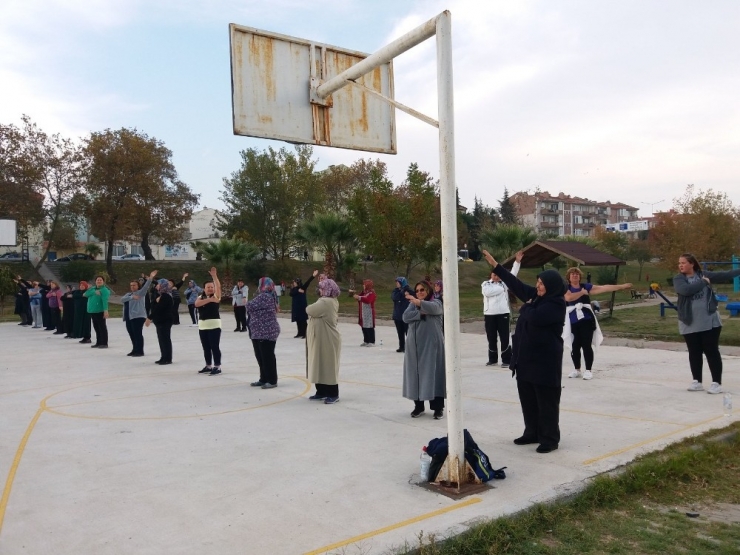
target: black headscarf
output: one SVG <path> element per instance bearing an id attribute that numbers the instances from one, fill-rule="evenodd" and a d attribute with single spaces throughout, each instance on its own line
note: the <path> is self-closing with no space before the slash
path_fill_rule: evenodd
<path id="1" fill-rule="evenodd" d="M 556 270 L 550 269 L 539 274 L 537 277 L 541 280 L 545 287 L 546 291 L 544 297 L 556 296 L 563 296 L 566 290 L 566 285 L 561 275 Z"/>

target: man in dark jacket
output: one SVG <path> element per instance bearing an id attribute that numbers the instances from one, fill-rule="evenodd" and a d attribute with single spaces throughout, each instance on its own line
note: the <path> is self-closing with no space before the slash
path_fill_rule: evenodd
<path id="1" fill-rule="evenodd" d="M 526 285 L 501 266 L 485 249 L 483 253 L 495 273 L 524 304 L 521 309 L 513 339 L 512 357 L 510 367 L 516 376 L 518 390 L 525 426 L 523 435 L 513 441 L 518 445 L 538 443 L 537 453 L 548 453 L 558 448 L 560 438 L 559 421 L 559 408 L 561 389 L 563 346 L 562 335 L 566 312 L 564 296 L 566 286 L 560 274 L 554 270 L 547 270 L 538 275 L 536 287 Z"/>

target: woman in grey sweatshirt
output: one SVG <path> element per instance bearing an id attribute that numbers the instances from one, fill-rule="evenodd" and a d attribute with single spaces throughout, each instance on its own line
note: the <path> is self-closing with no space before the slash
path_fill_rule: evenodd
<path id="1" fill-rule="evenodd" d="M 703 356 L 706 356 L 712 377 L 712 382 L 706 393 L 715 394 L 721 393 L 722 361 L 718 345 L 722 324 L 717 308 L 717 301 L 712 293 L 711 284 L 731 281 L 735 277 L 740 275 L 740 269 L 723 272 L 702 271 L 700 264 L 693 255 L 687 253 L 679 257 L 678 267 L 679 273 L 673 279 L 673 286 L 678 296 L 677 307 L 680 334 L 684 337 L 689 353 L 689 360 L 693 381 L 687 391 L 704 391 L 702 383 Z"/>
<path id="2" fill-rule="evenodd" d="M 123 318 L 133 346 L 132 351 L 126 356 L 139 357 L 144 356 L 144 342 L 142 330 L 147 317 L 146 308 L 146 295 L 154 277 L 157 275 L 157 270 L 153 270 L 146 281 L 141 287 L 138 281 L 132 281 L 130 284 L 130 292 L 125 294 L 122 298 L 123 308 Z"/>

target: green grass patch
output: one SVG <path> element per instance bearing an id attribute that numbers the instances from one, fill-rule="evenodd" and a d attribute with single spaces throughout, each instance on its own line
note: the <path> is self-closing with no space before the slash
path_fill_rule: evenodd
<path id="1" fill-rule="evenodd" d="M 740 422 L 719 432 L 715 431 L 670 446 L 659 452 L 644 455 L 615 475 L 601 475 L 592 480 L 581 493 L 571 498 L 547 504 L 538 504 L 520 513 L 481 524 L 458 536 L 442 541 L 432 536 L 421 536 L 417 545 L 402 552 L 417 555 L 551 554 L 556 555 L 591 553 L 626 554 L 727 554 L 740 552 L 740 523 L 709 517 L 711 513 L 722 516 L 721 503 L 737 505 L 740 501 Z M 718 434 L 732 432 L 726 441 L 716 441 Z M 699 518 L 686 517 L 687 509 L 701 513 Z"/>

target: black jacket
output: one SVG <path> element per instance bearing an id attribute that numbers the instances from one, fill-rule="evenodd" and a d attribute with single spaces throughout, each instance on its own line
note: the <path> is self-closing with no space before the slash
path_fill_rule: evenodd
<path id="1" fill-rule="evenodd" d="M 536 288 L 525 284 L 499 264 L 493 271 L 524 304 L 521 308 L 512 342 L 512 357 L 510 367 L 516 375 L 517 379 L 539 385 L 554 387 L 560 387 L 562 375 L 563 342 L 562 335 L 566 311 L 566 304 L 564 299 L 565 285 L 560 276 L 554 270 L 549 270 L 537 276 L 546 284 L 547 292 L 545 296 L 538 297 Z"/>
<path id="2" fill-rule="evenodd" d="M 291 305 L 291 321 L 295 322 L 298 321 L 308 321 L 308 316 L 306 312 L 307 302 L 307 297 L 306 292 L 308 287 L 315 277 L 311 275 L 306 282 L 296 287 L 292 287 L 289 292 L 292 300 Z M 303 289 L 303 294 L 298 290 Z"/>
<path id="3" fill-rule="evenodd" d="M 160 294 L 157 299 L 151 303 L 151 309 L 150 318 L 153 323 L 158 326 L 161 325 L 172 325 L 173 319 L 172 309 L 174 305 L 172 296 L 168 294 Z"/>

